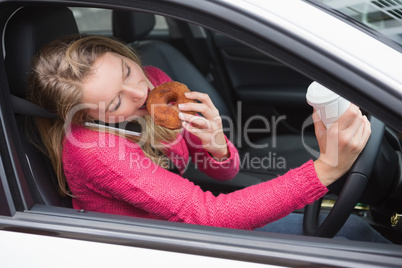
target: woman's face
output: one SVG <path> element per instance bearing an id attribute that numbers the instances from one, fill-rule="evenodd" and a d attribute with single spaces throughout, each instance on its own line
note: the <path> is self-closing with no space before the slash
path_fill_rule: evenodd
<path id="1" fill-rule="evenodd" d="M 85 105 L 89 107 L 89 116 L 94 119 L 110 123 L 128 121 L 144 116 L 148 113 L 146 109 L 145 104 L 149 91 L 154 88 L 143 72 L 142 68 L 136 63 L 128 58 L 112 52 L 108 52 L 95 61 L 92 74 L 87 77 L 83 83 L 83 101 Z"/>

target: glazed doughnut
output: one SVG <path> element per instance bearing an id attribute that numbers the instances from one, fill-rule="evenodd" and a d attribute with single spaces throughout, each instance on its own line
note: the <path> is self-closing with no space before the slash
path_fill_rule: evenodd
<path id="1" fill-rule="evenodd" d="M 178 116 L 179 112 L 178 105 L 181 103 L 186 103 L 191 102 L 196 103 L 196 101 L 194 100 L 187 99 L 184 94 L 186 92 L 190 92 L 186 85 L 175 81 L 171 81 L 166 83 L 162 84 L 150 91 L 146 104 L 146 108 L 156 124 L 167 128 L 173 130 L 181 128 L 181 121 Z M 185 112 L 193 115 L 197 114 L 194 112 Z"/>

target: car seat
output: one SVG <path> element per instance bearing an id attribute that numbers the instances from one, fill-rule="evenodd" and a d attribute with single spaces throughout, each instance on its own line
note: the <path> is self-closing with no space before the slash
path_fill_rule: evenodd
<path id="1" fill-rule="evenodd" d="M 43 45 L 60 36 L 79 33 L 73 14 L 68 8 L 61 7 L 33 6 L 27 6 L 16 11 L 7 23 L 4 35 L 5 57 L 5 66 L 11 94 L 12 94 L 15 113 L 21 113 L 16 115 L 16 120 L 19 130 L 18 135 L 21 141 L 20 155 L 20 159 L 26 180 L 34 199 L 34 203 L 55 206 L 60 206 L 71 207 L 70 198 L 63 198 L 59 195 L 56 177 L 50 161 L 46 155 L 30 142 L 30 137 L 26 136 L 28 130 L 35 136 L 35 129 L 27 129 L 27 120 L 32 122 L 32 117 L 37 115 L 46 116 L 46 112 L 41 112 L 40 107 L 26 101 L 23 101 L 26 96 L 28 87 L 27 80 L 30 69 L 32 57 Z M 15 100 L 22 102 L 22 109 L 17 107 Z"/>
<path id="2" fill-rule="evenodd" d="M 117 11 L 113 11 L 112 16 L 113 33 L 115 37 L 124 41 L 139 52 L 144 65 L 152 65 L 159 68 L 168 74 L 172 79 L 186 84 L 192 90 L 208 93 L 221 115 L 231 117 L 233 122 L 237 122 L 227 105 L 219 93 L 207 80 L 195 66 L 179 51 L 169 43 L 157 40 L 146 38 L 155 25 L 155 16 L 152 14 L 135 12 Z M 253 175 L 259 177 L 264 180 L 274 177 L 302 164 L 313 157 L 305 148 L 300 135 L 294 135 L 293 134 L 276 136 L 276 142 L 277 146 L 274 148 L 261 148 L 249 146 L 238 148 L 241 158 L 243 171 L 253 173 Z M 307 133 L 304 137 L 304 143 L 314 150 L 318 151 L 318 145 L 315 136 Z M 286 162 L 286 168 L 284 169 L 278 165 L 272 165 L 275 156 L 280 156 L 284 158 Z M 257 159 L 271 161 L 271 165 L 266 164 L 256 167 L 248 163 L 253 159 Z M 255 145 L 271 144 L 271 136 L 254 142 Z M 236 136 L 242 133 L 232 133 L 231 140 L 236 142 Z"/>

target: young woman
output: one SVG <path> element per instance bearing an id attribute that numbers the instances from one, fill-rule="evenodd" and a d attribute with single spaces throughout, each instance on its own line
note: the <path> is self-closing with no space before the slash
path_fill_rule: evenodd
<path id="1" fill-rule="evenodd" d="M 315 201 L 327 192 L 327 186 L 343 175 L 350 167 L 366 144 L 371 132 L 369 122 L 353 104 L 336 125 L 327 131 L 315 114 L 315 130 L 322 154 L 317 161 L 310 161 L 278 178 L 231 193 L 214 196 L 209 192 L 205 192 L 188 180 L 169 170 L 174 167 L 182 174 L 190 157 L 201 171 L 219 180 L 229 180 L 237 174 L 239 167 L 239 157 L 236 147 L 223 135 L 221 117 L 208 95 L 193 91 L 185 97 L 199 101 L 179 106 L 183 128 L 176 132 L 155 125 L 144 106 L 149 92 L 156 86 L 171 80 L 164 72 L 152 66 L 142 67 L 138 56 L 124 44 L 108 38 L 96 36 L 78 37 L 62 37 L 46 46 L 35 57 L 30 78 L 30 100 L 59 116 L 56 120 L 37 118 L 36 122 L 48 154 L 57 173 L 61 192 L 73 195 L 73 208 L 86 210 L 213 226 L 251 230 L 263 227 L 264 230 L 275 231 L 275 227 L 270 228 L 268 223 L 281 219 L 295 210 Z M 112 123 L 136 120 L 142 125 L 141 136 L 125 135 L 116 132 L 90 128 L 85 123 L 96 121 Z M 379 235 L 371 228 L 368 233 L 360 237 L 363 239 L 378 240 Z M 338 145 L 326 144 L 327 137 L 339 140 Z M 298 217 L 296 224 L 301 226 L 301 218 L 293 215 L 291 221 Z M 197 112 L 203 116 L 191 116 L 187 111 Z M 285 232 L 297 229 L 290 224 Z"/>

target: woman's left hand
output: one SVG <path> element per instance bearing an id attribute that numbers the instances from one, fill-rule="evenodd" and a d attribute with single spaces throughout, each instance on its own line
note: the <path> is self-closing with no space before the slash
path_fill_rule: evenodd
<path id="1" fill-rule="evenodd" d="M 182 124 L 185 129 L 196 136 L 201 140 L 203 148 L 211 154 L 217 161 L 223 161 L 229 157 L 229 152 L 224 133 L 223 134 L 222 120 L 218 110 L 214 105 L 208 94 L 193 91 L 185 94 L 188 99 L 198 100 L 200 103 L 184 103 L 179 105 L 179 111 L 180 109 L 179 117 L 182 121 Z M 192 115 L 185 113 L 188 111 L 192 111 L 200 114 L 203 116 Z"/>

